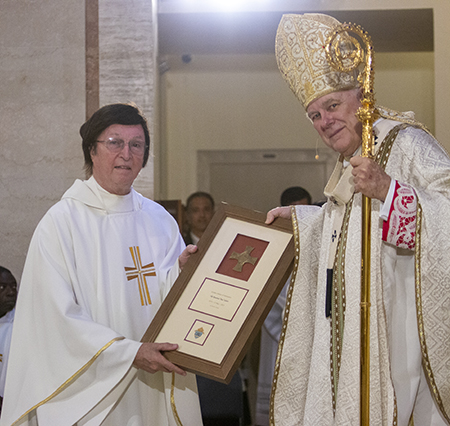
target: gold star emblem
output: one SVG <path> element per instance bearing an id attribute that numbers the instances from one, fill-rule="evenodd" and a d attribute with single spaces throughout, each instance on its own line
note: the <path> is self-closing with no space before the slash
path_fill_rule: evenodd
<path id="1" fill-rule="evenodd" d="M 139 246 L 134 247 L 129 247 L 130 252 L 134 263 L 134 267 L 124 267 L 128 281 L 132 280 L 137 279 L 138 283 L 141 302 L 141 306 L 152 304 L 147 284 L 146 277 L 151 276 L 156 276 L 155 268 L 153 262 L 146 265 L 142 265 L 140 253 Z"/>
<path id="2" fill-rule="evenodd" d="M 233 252 L 230 257 L 230 259 L 234 259 L 238 261 L 233 270 L 238 272 L 242 272 L 243 265 L 246 263 L 251 263 L 249 264 L 255 265 L 255 264 L 258 259 L 257 257 L 251 257 L 250 254 L 254 249 L 254 247 L 248 246 L 247 245 L 245 251 L 241 253 Z"/>

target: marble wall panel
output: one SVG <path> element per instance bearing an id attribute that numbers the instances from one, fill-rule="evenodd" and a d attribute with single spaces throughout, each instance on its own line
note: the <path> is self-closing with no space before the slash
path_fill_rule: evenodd
<path id="1" fill-rule="evenodd" d="M 77 0 L 49 0 L 42 2 L 35 0 L 2 0 L 0 18 L 0 124 L 0 225 L 0 264 L 6 266 L 20 279 L 27 249 L 35 227 L 48 208 L 56 202 L 76 178 L 84 178 L 81 142 L 78 132 L 80 126 L 85 120 L 86 109 L 85 48 L 85 3 Z M 115 102 L 133 101 L 141 107 L 151 124 L 153 112 L 153 59 L 152 14 L 151 1 L 100 0 L 99 5 L 100 105 Z M 151 158 L 135 184 L 136 189 L 150 197 L 153 193 L 153 162 Z"/>
<path id="2" fill-rule="evenodd" d="M 76 0 L 49 0 L 42 2 L 31 0 L 2 0 L 0 18 L 0 135 L 0 264 L 10 269 L 16 277 L 20 279 L 27 249 L 34 229 L 45 212 L 56 202 L 75 179 L 84 177 L 81 141 L 77 131 L 84 120 L 85 103 L 84 26 L 84 3 Z"/>
<path id="3" fill-rule="evenodd" d="M 152 2 L 148 0 L 99 0 L 99 92 L 100 106 L 111 103 L 120 102 L 133 102 L 141 107 L 149 122 L 151 137 L 154 135 L 151 126 L 153 121 L 154 99 L 153 53 L 154 49 L 152 18 Z M 153 197 L 153 159 L 151 155 L 147 165 L 141 172 L 135 182 L 134 187 L 145 196 L 151 198 Z"/>

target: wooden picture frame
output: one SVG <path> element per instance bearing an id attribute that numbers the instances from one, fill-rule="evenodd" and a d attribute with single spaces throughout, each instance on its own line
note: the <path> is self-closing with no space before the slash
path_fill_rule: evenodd
<path id="1" fill-rule="evenodd" d="M 291 220 L 278 218 L 270 225 L 265 224 L 266 214 L 222 203 L 219 207 L 198 244 L 198 251 L 190 257 L 143 337 L 143 342 L 167 342 L 179 344 L 178 350 L 163 353 L 167 359 L 186 370 L 223 383 L 229 383 L 292 271 L 294 259 L 294 239 Z"/>

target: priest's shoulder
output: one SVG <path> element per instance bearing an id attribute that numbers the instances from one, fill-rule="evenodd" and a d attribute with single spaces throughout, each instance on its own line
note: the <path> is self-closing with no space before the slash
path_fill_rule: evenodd
<path id="1" fill-rule="evenodd" d="M 145 197 L 139 193 L 137 193 L 138 195 L 141 199 L 141 204 L 143 209 L 149 211 L 151 211 L 157 214 L 166 215 L 172 216 L 171 215 L 167 210 L 167 209 L 157 202 Z"/>

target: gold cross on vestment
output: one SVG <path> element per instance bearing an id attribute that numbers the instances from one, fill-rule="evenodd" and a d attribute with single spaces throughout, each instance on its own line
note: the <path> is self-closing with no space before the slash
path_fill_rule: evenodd
<path id="1" fill-rule="evenodd" d="M 251 257 L 250 254 L 254 249 L 254 247 L 248 246 L 247 245 L 245 251 L 241 253 L 233 252 L 230 257 L 230 259 L 235 259 L 238 261 L 233 270 L 238 272 L 242 272 L 243 265 L 246 263 L 250 263 L 250 264 L 254 265 L 258 259 L 257 257 Z"/>
<path id="2" fill-rule="evenodd" d="M 155 268 L 153 262 L 146 265 L 142 265 L 140 253 L 139 246 L 134 247 L 129 247 L 130 252 L 133 260 L 134 267 L 125 267 L 126 274 L 128 282 L 129 281 L 137 278 L 139 289 L 140 297 L 142 306 L 152 304 L 147 284 L 146 277 L 151 276 L 156 276 Z"/>

